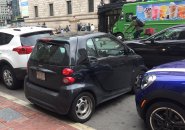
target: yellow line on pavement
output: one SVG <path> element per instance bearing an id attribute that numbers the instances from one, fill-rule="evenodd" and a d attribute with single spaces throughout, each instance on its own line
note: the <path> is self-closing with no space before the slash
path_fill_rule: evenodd
<path id="1" fill-rule="evenodd" d="M 36 110 L 34 109 L 29 105 L 32 103 L 26 102 L 11 95 L 1 92 L 0 91 L 0 96 L 5 98 L 11 101 L 20 105 L 24 106 L 33 110 Z M 95 129 L 80 123 L 74 123 L 63 121 L 65 123 L 79 130 L 95 130 Z"/>
<path id="2" fill-rule="evenodd" d="M 69 125 L 80 130 L 95 130 L 95 129 L 80 123 L 68 123 Z"/>

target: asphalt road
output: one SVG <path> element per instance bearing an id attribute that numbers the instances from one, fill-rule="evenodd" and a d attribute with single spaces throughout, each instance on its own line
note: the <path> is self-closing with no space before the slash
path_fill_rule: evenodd
<path id="1" fill-rule="evenodd" d="M 111 100 L 102 104 L 97 107 L 95 112 L 91 119 L 87 122 L 84 124 L 87 125 L 98 130 L 146 130 L 144 123 L 139 117 L 137 114 L 135 105 L 134 96 L 135 95 L 127 94 Z M 27 101 L 28 101 L 25 97 L 23 88 L 18 90 L 9 90 L 5 88 L 5 86 L 0 83 L 0 91 L 14 96 L 22 100 Z M 39 110 L 49 114 L 58 118 L 65 121 L 69 121 L 69 120 L 66 116 L 62 116 L 62 117 L 56 114 L 45 110 L 41 108 L 36 107 L 32 105 L 35 109 L 39 109 Z"/>

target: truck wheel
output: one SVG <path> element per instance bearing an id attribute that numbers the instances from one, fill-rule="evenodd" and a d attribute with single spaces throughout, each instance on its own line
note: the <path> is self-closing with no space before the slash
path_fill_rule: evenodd
<path id="1" fill-rule="evenodd" d="M 83 123 L 89 120 L 91 117 L 94 111 L 95 107 L 95 101 L 93 96 L 92 95 L 92 94 L 85 92 L 83 93 L 82 93 L 78 96 L 77 97 L 73 102 L 69 113 L 70 118 L 74 121 L 77 122 Z"/>
<path id="2" fill-rule="evenodd" d="M 118 40 L 119 39 L 123 41 L 124 39 L 124 35 L 122 33 L 118 33 L 116 36 Z"/>
<path id="3" fill-rule="evenodd" d="M 2 79 L 4 83 L 7 88 L 12 90 L 17 89 L 21 87 L 21 81 L 17 80 L 15 74 L 13 70 L 10 66 L 6 65 L 2 68 L 1 77 L 2 75 Z"/>

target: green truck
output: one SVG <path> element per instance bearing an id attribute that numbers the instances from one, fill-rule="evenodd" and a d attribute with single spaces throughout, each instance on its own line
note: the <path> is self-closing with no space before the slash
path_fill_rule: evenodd
<path id="1" fill-rule="evenodd" d="M 141 20 L 145 23 L 144 30 L 141 37 L 145 38 L 153 34 L 171 26 L 173 26 L 179 24 L 185 24 L 185 1 L 183 0 L 149 0 L 151 1 L 142 2 L 128 3 L 123 5 L 121 13 L 119 19 L 114 25 L 112 31 L 113 34 L 118 38 L 122 40 L 126 39 L 129 40 L 133 39 L 133 32 L 131 32 L 132 28 L 128 30 L 128 31 L 124 33 L 124 30 L 130 25 L 131 19 L 132 16 L 135 15 Z"/>

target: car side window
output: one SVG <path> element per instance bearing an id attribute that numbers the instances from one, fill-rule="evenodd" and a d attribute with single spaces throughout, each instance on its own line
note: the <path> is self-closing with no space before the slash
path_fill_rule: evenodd
<path id="1" fill-rule="evenodd" d="M 97 57 L 97 53 L 92 39 L 88 39 L 86 44 L 86 48 L 88 56 L 92 56 Z"/>
<path id="2" fill-rule="evenodd" d="M 178 40 L 185 40 L 185 29 L 183 29 L 180 33 L 178 37 Z"/>
<path id="3" fill-rule="evenodd" d="M 0 45 L 4 45 L 7 44 L 12 40 L 13 36 L 13 35 L 2 33 L 0 33 L 0 42 L 1 40 Z"/>
<path id="4" fill-rule="evenodd" d="M 119 56 L 124 55 L 125 51 L 125 49 L 124 45 L 123 45 L 117 41 L 109 37 L 107 37 L 103 36 L 105 37 L 100 37 L 94 38 L 94 43 L 97 49 L 97 52 L 100 57 L 116 56 Z"/>
<path id="5" fill-rule="evenodd" d="M 155 37 L 154 39 L 157 41 L 166 40 L 181 40 L 185 39 L 185 28 L 172 28 L 174 29 L 169 29 L 163 32 L 156 36 Z"/>

